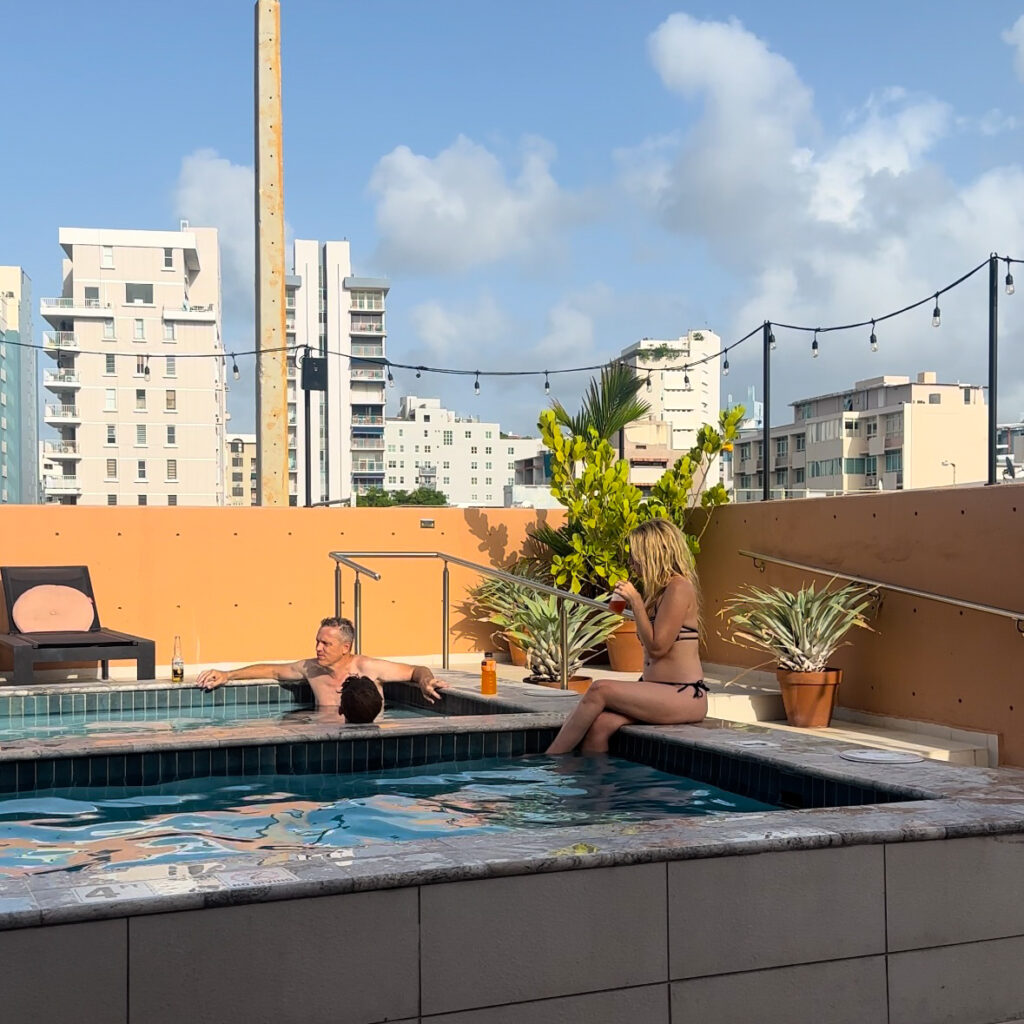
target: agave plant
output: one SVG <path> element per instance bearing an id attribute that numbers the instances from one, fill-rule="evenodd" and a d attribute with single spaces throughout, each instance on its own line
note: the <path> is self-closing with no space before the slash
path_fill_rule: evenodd
<path id="1" fill-rule="evenodd" d="M 506 630 L 506 635 L 526 649 L 528 664 L 536 680 L 560 680 L 563 655 L 561 648 L 561 630 L 558 601 L 554 595 L 530 592 L 522 588 L 516 613 L 519 626 Z M 566 609 L 567 621 L 567 646 L 564 654 L 569 678 L 576 675 L 586 660 L 587 653 L 604 642 L 622 623 L 620 616 L 568 600 Z"/>
<path id="2" fill-rule="evenodd" d="M 851 628 L 871 629 L 866 620 L 866 612 L 874 600 L 877 588 L 852 583 L 835 590 L 829 589 L 831 582 L 818 591 L 813 583 L 794 592 L 775 587 L 766 589 L 749 585 L 727 601 L 719 614 L 728 617 L 733 629 L 731 641 L 739 646 L 768 652 L 782 669 L 795 672 L 820 672 L 828 668 L 831 657 Z"/>

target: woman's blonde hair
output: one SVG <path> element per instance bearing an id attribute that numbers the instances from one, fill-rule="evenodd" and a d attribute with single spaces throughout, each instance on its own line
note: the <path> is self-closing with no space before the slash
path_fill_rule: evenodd
<path id="1" fill-rule="evenodd" d="M 643 522 L 628 537 L 631 558 L 640 580 L 646 610 L 650 616 L 671 578 L 677 576 L 687 579 L 693 586 L 697 602 L 698 618 L 698 628 L 700 623 L 700 589 L 694 561 L 682 531 L 669 520 L 660 517 Z"/>

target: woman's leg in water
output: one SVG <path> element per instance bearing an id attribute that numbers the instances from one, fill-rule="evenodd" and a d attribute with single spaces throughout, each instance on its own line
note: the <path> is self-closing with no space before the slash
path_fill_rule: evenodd
<path id="1" fill-rule="evenodd" d="M 589 754 L 596 754 L 607 753 L 611 736 L 623 726 L 634 723 L 634 719 L 616 712 L 602 711 L 584 737 L 580 748 L 582 753 Z"/>

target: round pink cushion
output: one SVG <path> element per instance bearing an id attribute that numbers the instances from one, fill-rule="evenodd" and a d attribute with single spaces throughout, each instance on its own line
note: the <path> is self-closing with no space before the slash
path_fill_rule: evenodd
<path id="1" fill-rule="evenodd" d="M 15 602 L 11 611 L 11 619 L 18 630 L 25 633 L 63 631 L 85 631 L 91 628 L 94 618 L 93 603 L 89 597 L 77 589 L 66 586 L 42 584 L 25 591 Z"/>

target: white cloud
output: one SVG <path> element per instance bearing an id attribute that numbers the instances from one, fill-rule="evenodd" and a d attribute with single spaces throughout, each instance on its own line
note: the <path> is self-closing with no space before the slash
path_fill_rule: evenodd
<path id="1" fill-rule="evenodd" d="M 460 310 L 447 303 L 432 301 L 420 304 L 410 311 L 410 319 L 418 342 L 411 350 L 425 353 L 425 364 L 467 367 L 473 360 L 473 355 L 505 345 L 514 330 L 511 321 L 491 295 L 483 295 L 472 305 Z"/>
<path id="2" fill-rule="evenodd" d="M 510 181 L 498 158 L 486 148 L 461 135 L 434 158 L 413 153 L 407 146 L 400 146 L 380 159 L 371 177 L 370 191 L 376 198 L 376 219 L 380 237 L 378 260 L 393 273 L 401 270 L 425 272 L 461 271 L 513 258 L 541 258 L 557 247 L 560 229 L 579 215 L 579 202 L 560 188 L 549 170 L 555 153 L 543 140 L 531 139 L 523 143 L 520 173 Z"/>
<path id="3" fill-rule="evenodd" d="M 1024 14 L 1016 20 L 1012 27 L 1002 33 L 1002 40 L 1014 48 L 1014 67 L 1018 77 L 1024 82 Z"/>

